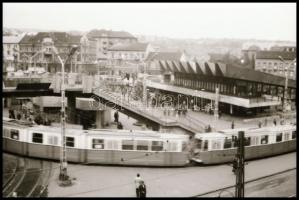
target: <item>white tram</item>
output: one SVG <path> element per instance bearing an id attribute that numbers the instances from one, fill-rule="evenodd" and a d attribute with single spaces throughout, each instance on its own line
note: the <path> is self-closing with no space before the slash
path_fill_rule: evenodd
<path id="1" fill-rule="evenodd" d="M 180 134 L 168 134 L 151 131 L 108 130 L 90 130 L 66 129 L 67 160 L 70 162 L 90 164 L 103 164 L 145 166 L 186 166 L 189 162 L 188 152 L 187 150 L 188 136 Z M 7 118 L 3 118 L 3 150 L 8 152 L 31 157 L 42 158 L 56 160 L 60 160 L 61 136 L 61 128 L 57 127 L 36 125 L 30 125 L 24 122 Z"/>
<path id="2" fill-rule="evenodd" d="M 238 136 L 239 131 L 245 131 L 245 159 L 249 160 L 250 159 L 261 158 L 285 153 L 297 150 L 296 149 L 296 125 L 278 125 L 278 126 L 255 128 L 229 129 L 217 132 L 211 133 L 199 133 L 195 135 L 195 139 L 194 154 L 192 159 L 193 161 L 205 164 L 213 164 L 230 162 L 234 159 L 236 152 L 236 146 L 232 140 L 232 136 Z"/>

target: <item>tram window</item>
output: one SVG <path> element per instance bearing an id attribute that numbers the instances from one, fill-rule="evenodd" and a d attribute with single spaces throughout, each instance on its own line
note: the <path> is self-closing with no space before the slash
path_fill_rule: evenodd
<path id="1" fill-rule="evenodd" d="M 161 141 L 152 141 L 152 151 L 162 151 L 163 149 L 163 142 Z"/>
<path id="2" fill-rule="evenodd" d="M 33 133 L 32 138 L 32 142 L 37 143 L 43 143 L 43 134 L 39 133 Z"/>
<path id="3" fill-rule="evenodd" d="M 221 149 L 221 140 L 212 140 L 212 149 L 215 150 Z"/>
<path id="4" fill-rule="evenodd" d="M 225 137 L 224 145 L 224 149 L 231 148 L 232 146 L 232 139 L 226 138 Z"/>
<path id="5" fill-rule="evenodd" d="M 282 140 L 282 133 L 278 133 L 277 135 L 276 133 L 276 142 L 281 142 Z"/>
<path id="6" fill-rule="evenodd" d="M 244 144 L 244 146 L 250 146 L 251 144 L 251 138 L 249 137 L 245 137 Z"/>
<path id="7" fill-rule="evenodd" d="M 285 141 L 289 140 L 290 136 L 290 134 L 291 133 L 288 132 L 284 133 L 284 141 Z"/>
<path id="8" fill-rule="evenodd" d="M 208 149 L 208 140 L 205 140 L 204 143 L 203 151 L 207 151 Z"/>
<path id="9" fill-rule="evenodd" d="M 137 150 L 148 150 L 148 141 L 144 141 L 141 140 L 137 141 Z"/>
<path id="10" fill-rule="evenodd" d="M 264 135 L 262 136 L 261 137 L 261 144 L 268 144 L 268 135 Z"/>
<path id="11" fill-rule="evenodd" d="M 134 141 L 132 140 L 123 140 L 122 143 L 122 149 L 125 150 L 134 150 Z"/>
<path id="12" fill-rule="evenodd" d="M 251 138 L 251 145 L 259 145 L 259 136 L 254 136 L 252 137 Z"/>
<path id="13" fill-rule="evenodd" d="M 296 131 L 292 131 L 292 139 L 295 139 L 296 137 Z"/>
<path id="14" fill-rule="evenodd" d="M 92 148 L 95 149 L 104 149 L 104 140 L 102 139 L 93 139 L 92 142 Z"/>
<path id="15" fill-rule="evenodd" d="M 198 140 L 197 141 L 196 148 L 199 149 L 203 148 L 202 147 L 202 140 L 200 139 Z"/>
<path id="16" fill-rule="evenodd" d="M 3 135 L 5 137 L 9 138 L 10 136 L 10 130 L 6 128 L 4 128 Z"/>
<path id="17" fill-rule="evenodd" d="M 66 146 L 70 147 L 74 147 L 75 145 L 75 138 L 73 137 L 66 137 Z"/>
<path id="18" fill-rule="evenodd" d="M 49 136 L 48 139 L 48 144 L 53 145 L 58 145 L 58 137 L 56 136 Z"/>

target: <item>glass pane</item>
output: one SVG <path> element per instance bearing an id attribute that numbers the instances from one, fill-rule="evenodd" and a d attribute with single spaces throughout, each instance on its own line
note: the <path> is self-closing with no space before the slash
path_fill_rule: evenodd
<path id="1" fill-rule="evenodd" d="M 19 139 L 19 131 L 14 129 L 11 129 L 11 138 L 17 140 Z"/>
<path id="2" fill-rule="evenodd" d="M 162 151 L 163 149 L 163 142 L 161 141 L 152 141 L 152 151 Z"/>
<path id="3" fill-rule="evenodd" d="M 282 140 L 282 133 L 278 133 L 276 136 L 276 142 L 281 142 Z"/>
<path id="4" fill-rule="evenodd" d="M 141 141 L 137 141 L 137 150 L 148 150 L 148 146 L 149 142 L 147 141 L 143 141 L 139 140 Z"/>
<path id="5" fill-rule="evenodd" d="M 122 143 L 122 149 L 125 150 L 134 150 L 134 141 L 132 140 L 123 140 Z"/>
<path id="6" fill-rule="evenodd" d="M 72 137 L 66 137 L 66 146 L 73 147 L 74 147 L 74 138 Z"/>
<path id="7" fill-rule="evenodd" d="M 228 139 L 226 138 L 224 142 L 224 148 L 226 149 L 227 148 L 231 148 L 232 146 L 232 139 Z"/>

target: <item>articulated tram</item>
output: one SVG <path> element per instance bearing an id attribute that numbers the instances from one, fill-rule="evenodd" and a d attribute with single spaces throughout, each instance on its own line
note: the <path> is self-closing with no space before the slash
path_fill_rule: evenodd
<path id="1" fill-rule="evenodd" d="M 136 166 L 140 165 L 145 166 L 186 166 L 189 162 L 188 152 L 186 149 L 189 137 L 187 135 L 175 134 L 164 134 L 152 131 L 108 130 L 109 129 L 95 130 L 89 130 L 71 129 L 67 128 L 66 133 L 67 161 L 71 162 L 90 164 L 135 165 Z M 10 119 L 3 119 L 3 150 L 9 152 L 31 157 L 51 159 L 56 160 L 60 160 L 61 138 L 61 128 L 48 126 L 36 125 L 31 126 L 27 123 L 22 122 Z"/>
<path id="2" fill-rule="evenodd" d="M 244 143 L 245 149 L 245 159 L 247 160 L 272 156 L 294 151 L 296 150 L 296 125 L 280 125 L 276 126 L 257 128 L 229 129 L 217 132 L 211 133 L 199 133 L 195 135 L 195 139 L 194 152 L 192 160 L 199 163 L 208 164 L 214 164 L 232 162 L 235 157 L 236 151 L 236 143 L 233 139 L 233 136 L 238 136 L 239 131 L 245 131 L 245 139 Z"/>
<path id="3" fill-rule="evenodd" d="M 232 162 L 236 153 L 236 145 L 231 136 L 237 136 L 239 131 L 245 131 L 245 160 L 260 158 L 291 152 L 296 150 L 296 125 L 280 125 L 271 127 L 234 129 L 230 129 L 209 133 L 196 133 L 191 142 L 188 135 L 180 134 L 162 133 L 151 131 L 139 131 L 102 129 L 96 130 L 66 129 L 67 160 L 70 162 L 88 164 L 101 164 L 139 166 L 163 166 L 167 167 L 176 166 L 187 166 L 191 160 L 197 163 L 208 164 L 215 164 Z M 31 157 L 60 160 L 61 138 L 61 127 L 34 125 L 13 119 L 3 118 L 3 151 Z"/>

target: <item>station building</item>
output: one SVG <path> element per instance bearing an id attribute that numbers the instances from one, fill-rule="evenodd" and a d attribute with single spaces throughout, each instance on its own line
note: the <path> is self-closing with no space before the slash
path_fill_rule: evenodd
<path id="1" fill-rule="evenodd" d="M 270 108 L 281 109 L 284 99 L 285 78 L 251 69 L 238 67 L 231 65 L 227 65 L 220 63 L 198 62 L 164 61 L 160 61 L 160 68 L 164 78 L 162 82 L 154 81 L 148 81 L 146 84 L 149 89 L 159 95 L 163 94 L 172 95 L 175 104 L 182 102 L 186 102 L 189 108 L 195 105 L 202 109 L 209 104 L 213 107 L 216 96 L 219 100 L 219 110 L 224 113 L 228 113 L 232 115 L 244 115 L 261 113 Z M 287 101 L 292 102 L 295 106 L 296 94 L 296 80 L 288 79 L 288 90 Z M 216 88 L 220 90 L 216 95 Z"/>

